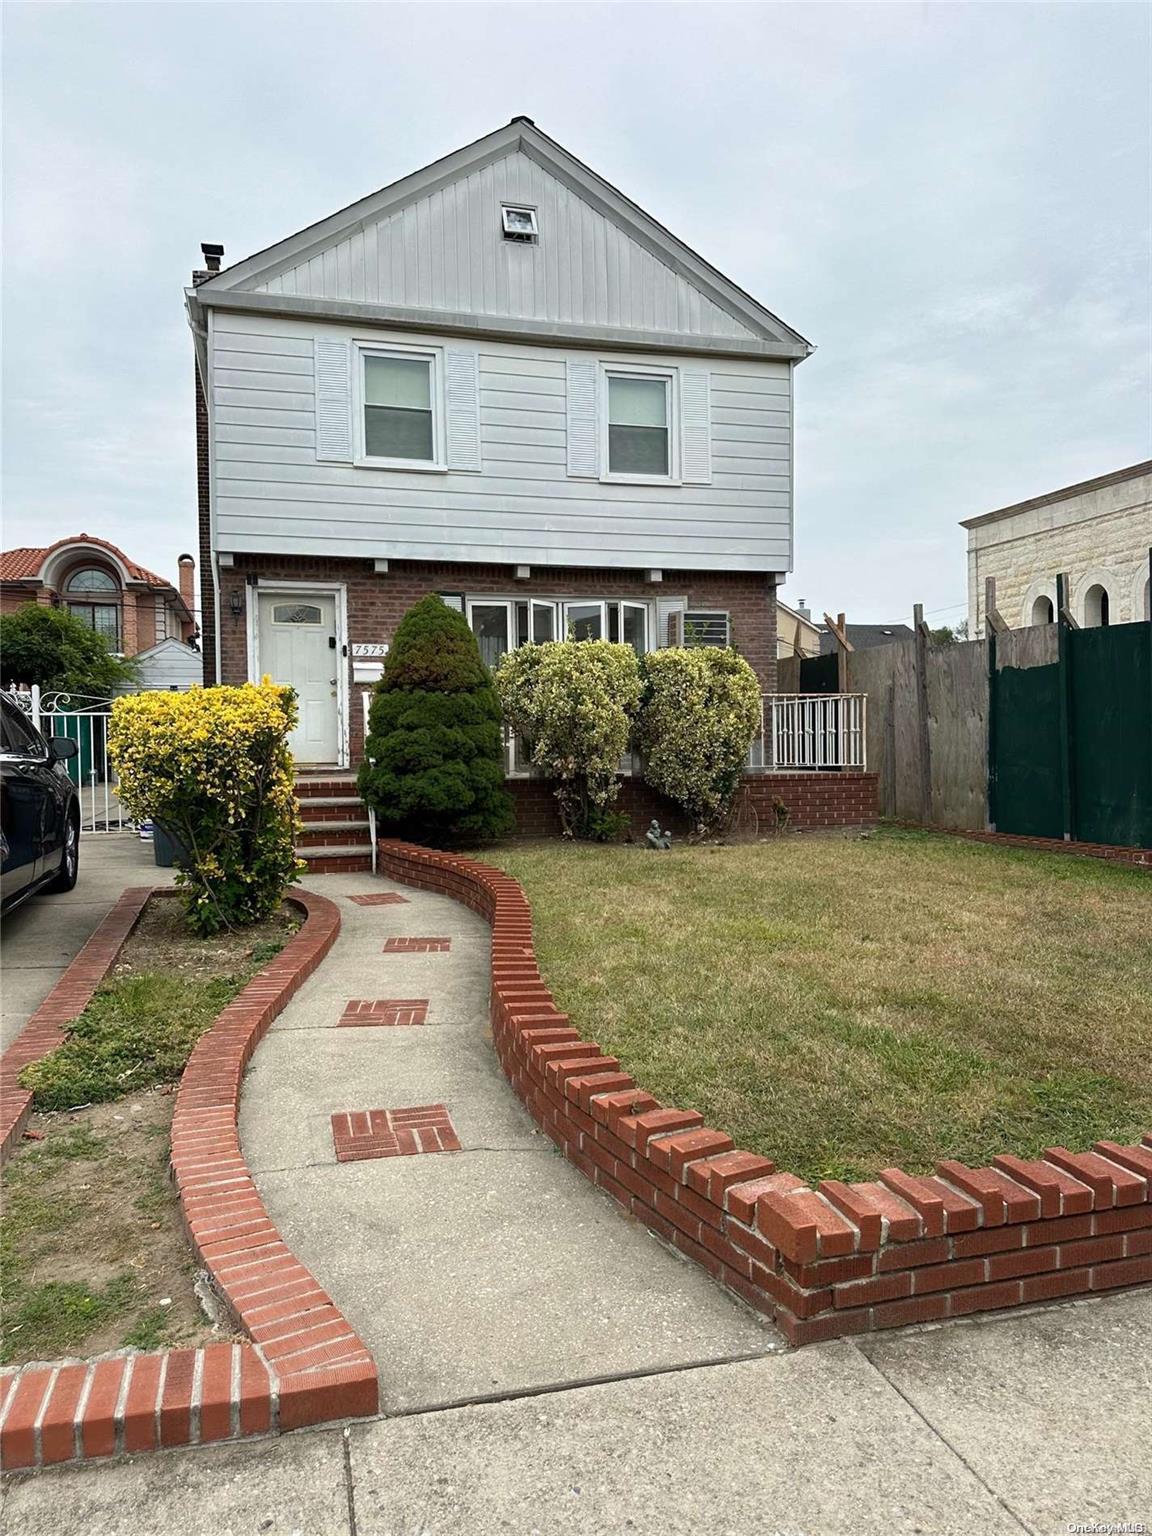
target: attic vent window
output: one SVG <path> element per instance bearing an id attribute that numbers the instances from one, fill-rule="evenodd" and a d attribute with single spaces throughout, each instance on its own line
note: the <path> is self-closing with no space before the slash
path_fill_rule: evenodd
<path id="1" fill-rule="evenodd" d="M 502 205 L 502 227 L 504 239 L 528 243 L 536 243 L 538 239 L 537 213 L 533 207 L 513 205 Z"/>

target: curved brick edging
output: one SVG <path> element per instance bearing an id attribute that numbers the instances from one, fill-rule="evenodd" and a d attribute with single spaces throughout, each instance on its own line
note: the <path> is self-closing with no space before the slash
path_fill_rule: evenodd
<path id="1" fill-rule="evenodd" d="M 173 1122 L 171 1165 L 189 1238 L 230 1311 L 270 1364 L 278 1400 L 278 1426 L 283 1429 L 375 1412 L 378 1405 L 377 1371 L 371 1355 L 328 1295 L 281 1238 L 260 1197 L 241 1148 L 237 1121 L 243 1073 L 272 1021 L 330 950 L 341 928 L 338 907 L 324 896 L 298 889 L 286 898 L 305 912 L 306 923 L 275 958 L 246 985 L 197 1044 L 181 1077 Z"/>
<path id="2" fill-rule="evenodd" d="M 240 1148 L 237 1120 L 243 1071 L 270 1024 L 333 946 L 341 923 L 335 903 L 308 891 L 293 891 L 285 898 L 304 913 L 305 923 L 284 949 L 245 986 L 198 1042 L 179 1082 L 172 1128 L 171 1167 L 189 1240 L 235 1319 L 252 1341 L 12 1368 L 0 1375 L 0 1458 L 6 1471 L 58 1462 L 209 1442 L 374 1413 L 378 1405 L 377 1372 L 372 1358 L 332 1301 L 282 1240 L 262 1203 Z M 76 959 L 45 1003 L 57 1001 L 18 1063 L 37 1059 L 62 1041 L 64 998 L 76 1018 L 113 963 L 153 888 L 127 891 Z M 3 1063 L 28 1034 L 27 1026 Z"/>
<path id="3" fill-rule="evenodd" d="M 704 1127 L 702 1115 L 659 1105 L 592 1042 L 585 1042 L 556 1004 L 535 963 L 530 904 L 516 880 L 479 862 L 384 839 L 378 844 L 380 871 L 411 885 L 449 895 L 487 918 L 492 928 L 491 1020 L 496 1049 L 512 1085 L 544 1131 L 577 1167 L 639 1219 L 775 1322 L 794 1344 L 1152 1281 L 1152 1134 L 1138 1147 L 1099 1142 L 1093 1152 L 1075 1154 L 1056 1147 L 1034 1162 L 1005 1155 L 983 1170 L 944 1160 L 930 1178 L 887 1168 L 875 1182 L 824 1181 L 815 1189 L 761 1156 L 737 1150 L 729 1136 Z"/>

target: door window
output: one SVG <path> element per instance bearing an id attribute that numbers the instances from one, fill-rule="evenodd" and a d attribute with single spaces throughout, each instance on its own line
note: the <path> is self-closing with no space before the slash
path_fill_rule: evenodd
<path id="1" fill-rule="evenodd" d="M 601 640 L 606 638 L 606 605 L 601 602 L 565 603 L 564 612 L 566 638 L 579 641 L 590 640 Z"/>
<path id="2" fill-rule="evenodd" d="M 318 605 L 284 603 L 273 606 L 273 622 L 277 624 L 320 625 L 323 621 L 322 609 Z"/>
<path id="3" fill-rule="evenodd" d="M 505 602 L 493 603 L 474 602 L 469 604 L 469 623 L 477 639 L 482 659 L 488 668 L 493 668 L 511 647 L 510 630 L 510 604 Z"/>

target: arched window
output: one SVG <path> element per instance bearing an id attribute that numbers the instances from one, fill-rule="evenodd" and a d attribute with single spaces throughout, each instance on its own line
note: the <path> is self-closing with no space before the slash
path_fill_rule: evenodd
<path id="1" fill-rule="evenodd" d="M 68 593 L 119 593 L 119 585 L 110 573 L 100 568 L 92 567 L 79 570 L 68 579 L 67 588 Z"/>
<path id="2" fill-rule="evenodd" d="M 1109 625 L 1109 598 L 1107 590 L 1103 585 L 1097 583 L 1088 588 L 1084 598 L 1084 627 L 1095 627 Z"/>
<path id="3" fill-rule="evenodd" d="M 65 590 L 68 595 L 68 611 L 73 617 L 104 636 L 113 650 L 120 650 L 120 584 L 110 572 L 100 567 L 84 567 L 73 572 L 66 582 Z"/>
<path id="4" fill-rule="evenodd" d="M 1031 614 L 1031 624 L 1035 626 L 1052 624 L 1054 617 L 1054 607 L 1051 599 L 1046 596 L 1039 596 L 1034 601 Z"/>

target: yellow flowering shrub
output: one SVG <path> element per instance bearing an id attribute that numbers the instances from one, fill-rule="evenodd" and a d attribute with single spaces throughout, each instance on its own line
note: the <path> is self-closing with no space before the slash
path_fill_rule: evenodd
<path id="1" fill-rule="evenodd" d="M 617 793 L 620 760 L 629 747 L 632 719 L 640 697 L 639 661 L 632 646 L 601 641 L 569 641 L 524 645 L 502 657 L 493 679 L 506 723 L 520 736 L 530 751 L 532 763 L 554 782 L 564 836 L 602 837 L 613 828 L 611 808 Z"/>
<path id="2" fill-rule="evenodd" d="M 276 909 L 287 886 L 303 868 L 295 853 L 299 822 L 287 736 L 296 723 L 295 694 L 265 678 L 261 684 L 172 692 L 147 692 L 121 697 L 112 706 L 108 749 L 117 773 L 119 798 L 134 820 L 151 820 L 171 837 L 177 848 L 177 880 L 191 927 L 201 935 L 258 922 Z"/>
<path id="3" fill-rule="evenodd" d="M 727 816 L 752 743 L 761 729 L 761 688 L 751 666 L 732 649 L 709 647 L 670 647 L 649 653 L 644 659 L 644 693 L 637 724 L 637 739 L 644 758 L 644 777 L 651 786 L 686 809 L 698 836 L 718 829 Z"/>

